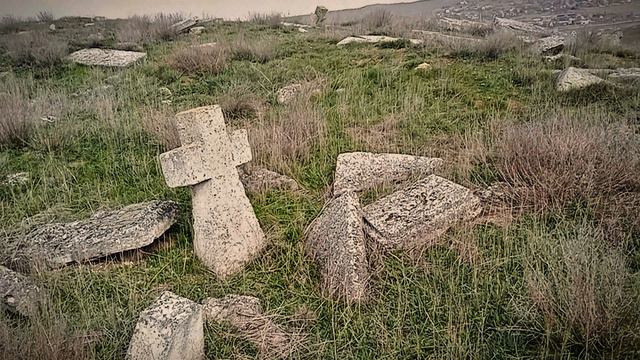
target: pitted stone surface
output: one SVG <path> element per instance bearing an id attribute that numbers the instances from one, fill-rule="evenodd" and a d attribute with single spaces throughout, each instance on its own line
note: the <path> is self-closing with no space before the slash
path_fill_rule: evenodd
<path id="1" fill-rule="evenodd" d="M 323 287 L 332 297 L 358 303 L 367 299 L 367 285 L 369 276 L 363 225 L 363 215 L 357 195 L 351 192 L 347 192 L 328 203 L 322 213 L 311 225 L 307 234 L 306 253 L 315 260 L 319 267 L 323 280 Z"/>
<path id="2" fill-rule="evenodd" d="M 264 315 L 260 300 L 254 297 L 248 296 L 230 295 L 223 298 L 208 298 L 203 303 L 205 321 L 210 322 L 226 323 L 236 330 L 242 337 L 254 344 L 265 358 L 288 358 L 305 341 L 302 335 L 289 332 L 284 328 L 273 321 L 271 317 Z"/>
<path id="3" fill-rule="evenodd" d="M 54 267 L 60 267 L 73 262 L 83 262 L 143 247 L 151 244 L 176 222 L 177 206 L 174 202 L 162 201 L 152 201 L 147 203 L 134 204 L 116 211 L 101 211 L 94 214 L 88 219 L 69 223 L 50 224 L 37 228 L 23 236 L 15 236 L 7 239 L 7 245 L 3 253 L 4 261 L 10 263 L 29 263 Z"/>
<path id="4" fill-rule="evenodd" d="M 2 307 L 25 316 L 35 315 L 38 308 L 39 303 L 42 298 L 42 293 L 38 286 L 29 278 L 10 269 L 0 266 L 0 294 Z"/>
<path id="5" fill-rule="evenodd" d="M 557 90 L 564 92 L 580 89 L 603 82 L 603 79 L 591 73 L 589 69 L 582 69 L 571 67 L 569 67 L 560 74 L 557 79 L 556 86 Z"/>
<path id="6" fill-rule="evenodd" d="M 75 52 L 69 55 L 67 58 L 73 62 L 85 65 L 94 66 L 121 67 L 126 67 L 132 65 L 146 56 L 146 53 L 140 52 L 116 50 L 92 48 L 90 49 L 83 49 Z"/>
<path id="7" fill-rule="evenodd" d="M 248 143 L 246 131 L 240 129 L 231 135 L 227 132 L 221 108 L 217 105 L 194 109 L 176 115 L 176 125 L 183 146 L 159 156 L 166 183 L 171 187 L 192 186 L 193 200 L 194 236 L 195 253 L 218 277 L 225 278 L 238 272 L 266 246 L 265 239 L 250 202 L 246 195 L 236 167 L 251 160 L 251 151 Z"/>
<path id="8" fill-rule="evenodd" d="M 436 175 L 432 175 L 404 189 L 383 198 L 363 208 L 367 235 L 388 249 L 410 249 L 424 245 L 428 245 L 458 222 L 472 220 L 480 214 L 481 210 L 480 200 L 471 190 Z"/>
<path id="9" fill-rule="evenodd" d="M 442 159 L 399 154 L 352 152 L 338 155 L 334 183 L 334 196 L 338 196 L 346 192 L 357 192 L 367 190 L 386 183 L 393 183 L 405 180 L 413 176 L 424 176 L 431 175 L 441 167 L 443 163 Z"/>
<path id="10" fill-rule="evenodd" d="M 247 171 L 241 170 L 241 180 L 247 192 L 253 193 L 257 193 L 274 189 L 294 191 L 299 190 L 299 186 L 296 181 L 289 177 L 263 168 L 258 168 Z"/>
<path id="11" fill-rule="evenodd" d="M 338 46 L 343 46 L 355 43 L 367 43 L 376 44 L 380 43 L 393 42 L 401 40 L 408 40 L 411 44 L 418 45 L 423 43 L 423 41 L 418 39 L 407 39 L 391 37 L 387 36 L 375 35 L 363 35 L 359 36 L 350 36 L 344 39 L 337 43 Z"/>
<path id="12" fill-rule="evenodd" d="M 190 300 L 178 296 L 170 292 L 164 292 L 155 303 L 141 313 L 135 328 L 127 354 L 127 359 L 132 360 L 189 360 L 204 359 L 204 335 L 202 306 Z"/>
<path id="13" fill-rule="evenodd" d="M 557 35 L 546 37 L 536 40 L 532 47 L 535 52 L 541 55 L 550 56 L 559 54 L 563 50 L 565 46 L 565 38 Z"/>

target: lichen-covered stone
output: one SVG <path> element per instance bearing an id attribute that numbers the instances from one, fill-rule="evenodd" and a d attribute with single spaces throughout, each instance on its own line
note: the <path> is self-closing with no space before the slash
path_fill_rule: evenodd
<path id="1" fill-rule="evenodd" d="M 73 62 L 85 65 L 94 66 L 121 67 L 126 67 L 132 65 L 146 56 L 146 53 L 141 52 L 118 50 L 92 48 L 90 49 L 83 49 L 75 52 L 68 56 L 68 59 Z"/>
<path id="2" fill-rule="evenodd" d="M 480 200 L 471 190 L 435 175 L 431 175 L 426 178 L 381 199 L 363 208 L 367 235 L 387 249 L 410 249 L 430 244 L 452 226 L 459 222 L 472 220 L 480 214 L 481 210 Z"/>
<path id="3" fill-rule="evenodd" d="M 367 286 L 369 275 L 363 226 L 363 218 L 358 197 L 355 193 L 347 192 L 329 202 L 319 217 L 310 225 L 306 238 L 306 252 L 318 265 L 323 281 L 323 288 L 334 298 L 346 300 L 350 302 L 360 302 L 367 299 Z"/>
<path id="4" fill-rule="evenodd" d="M 38 286 L 29 278 L 21 274 L 0 265 L 0 294 L 2 307 L 25 316 L 30 316 L 35 314 L 37 310 L 43 294 Z"/>
<path id="5" fill-rule="evenodd" d="M 231 134 L 227 132 L 221 108 L 217 105 L 193 109 L 176 115 L 176 124 L 181 141 L 182 147 L 160 155 L 160 161 L 165 179 L 170 187 L 191 186 L 193 195 L 194 245 L 196 255 L 220 278 L 225 278 L 238 272 L 266 246 L 265 238 L 245 191 L 236 167 L 251 160 L 251 151 L 245 130 L 239 130 Z"/>
<path id="6" fill-rule="evenodd" d="M 338 196 L 347 192 L 355 192 L 364 191 L 386 183 L 396 183 L 407 179 L 413 176 L 424 176 L 431 175 L 443 165 L 443 159 L 400 154 L 353 152 L 340 154 L 337 159 L 334 183 L 334 196 Z"/>
<path id="7" fill-rule="evenodd" d="M 46 265 L 53 268 L 76 262 L 82 262 L 97 259 L 150 245 L 176 222 L 177 206 L 174 202 L 164 201 L 152 201 L 147 203 L 134 204 L 115 211 L 100 211 L 92 215 L 89 219 L 66 223 L 58 223 L 45 225 L 34 229 L 23 236 L 15 235 L 6 240 L 6 247 L 2 252 L 5 263 L 13 263 Z"/>
<path id="8" fill-rule="evenodd" d="M 127 353 L 127 359 L 132 360 L 191 360 L 204 359 L 204 335 L 202 306 L 188 299 L 180 297 L 170 292 L 164 292 L 155 303 L 141 313 L 133 334 Z"/>
<path id="9" fill-rule="evenodd" d="M 595 75 L 594 75 L 587 69 L 582 69 L 571 67 L 569 67 L 558 76 L 556 83 L 556 87 L 558 91 L 566 92 L 568 91 L 582 89 L 597 84 L 601 83 L 605 80 Z"/>
<path id="10" fill-rule="evenodd" d="M 289 177 L 263 168 L 256 168 L 258 169 L 241 170 L 241 180 L 247 192 L 252 193 L 257 193 L 270 190 L 284 190 L 295 191 L 299 190 L 299 186 L 296 181 Z"/>
<path id="11" fill-rule="evenodd" d="M 223 298 L 208 298 L 203 303 L 205 321 L 227 324 L 233 328 L 245 339 L 253 343 L 258 349 L 264 358 L 287 358 L 297 351 L 305 339 L 301 334 L 291 332 L 274 322 L 271 316 L 264 315 L 260 300 L 254 297 L 246 296 L 230 295 Z"/>

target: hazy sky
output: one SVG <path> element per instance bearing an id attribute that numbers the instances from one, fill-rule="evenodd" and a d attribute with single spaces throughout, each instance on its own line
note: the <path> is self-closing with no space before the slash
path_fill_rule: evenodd
<path id="1" fill-rule="evenodd" d="M 213 0 L 0 0 L 0 14 L 9 14 L 19 16 L 31 16 L 42 10 L 48 10 L 58 17 L 68 15 L 82 15 L 89 16 L 100 15 L 110 17 L 124 17 L 135 14 L 149 14 L 159 12 L 180 12 L 199 16 L 205 13 L 215 17 L 233 18 L 246 17 L 249 12 L 278 12 L 293 15 L 311 13 L 319 3 L 331 9 L 340 9 L 357 7 L 377 3 L 394 3 L 403 1 L 383 0 L 368 1 L 364 0 L 285 0 L 237 0 L 233 1 Z"/>

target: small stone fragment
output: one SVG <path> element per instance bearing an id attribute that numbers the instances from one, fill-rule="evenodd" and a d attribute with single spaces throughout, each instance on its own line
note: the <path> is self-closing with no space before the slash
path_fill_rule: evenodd
<path id="1" fill-rule="evenodd" d="M 83 49 L 75 52 L 68 56 L 69 60 L 76 63 L 85 65 L 94 66 L 121 67 L 126 67 L 131 65 L 145 57 L 146 53 L 130 51 L 117 50 L 92 48 L 90 49 Z"/>
<path id="2" fill-rule="evenodd" d="M 592 75 L 588 69 L 581 69 L 570 67 L 565 70 L 559 75 L 556 83 L 556 87 L 558 91 L 565 92 L 585 88 L 603 82 L 604 80 L 598 76 Z"/>
<path id="3" fill-rule="evenodd" d="M 43 297 L 40 289 L 31 279 L 21 274 L 0 265 L 0 288 L 1 304 L 3 308 L 20 314 L 24 316 L 30 316 L 35 314 L 38 308 L 39 304 Z"/>
<path id="4" fill-rule="evenodd" d="M 309 31 L 305 29 L 306 28 L 298 27 L 298 32 L 302 33 L 306 33 Z"/>
<path id="5" fill-rule="evenodd" d="M 441 167 L 443 163 L 443 159 L 400 154 L 390 154 L 384 153 L 380 154 L 363 152 L 352 152 L 338 155 L 334 183 L 334 196 L 338 196 L 346 192 L 358 192 L 368 190 L 380 185 L 387 183 L 394 183 L 405 180 L 413 176 L 421 176 L 431 175 Z"/>
<path id="6" fill-rule="evenodd" d="M 240 170 L 241 179 L 246 191 L 252 193 L 257 193 L 274 189 L 283 190 L 295 191 L 299 190 L 299 186 L 296 181 L 287 176 L 262 168 L 252 169 L 250 171 Z"/>
<path id="7" fill-rule="evenodd" d="M 200 35 L 205 31 L 205 27 L 203 26 L 197 26 L 190 29 L 189 32 L 192 35 Z"/>
<path id="8" fill-rule="evenodd" d="M 277 102 L 282 105 L 291 103 L 298 95 L 303 89 L 303 85 L 298 83 L 299 84 L 292 84 L 284 87 L 277 91 Z"/>
<path id="9" fill-rule="evenodd" d="M 6 263 L 16 263 L 44 264 L 54 268 L 64 266 L 70 263 L 87 261 L 100 258 L 149 245 L 163 234 L 176 220 L 177 206 L 174 202 L 164 201 L 152 201 L 145 203 L 131 205 L 119 210 L 97 212 L 88 219 L 69 223 L 48 224 L 35 229 L 22 237 L 15 236 L 5 239 L 5 247 L 0 252 Z"/>
<path id="10" fill-rule="evenodd" d="M 430 176 L 379 200 L 367 206 L 363 209 L 365 220 L 365 231 L 371 238 L 388 249 L 410 249 L 430 244 L 455 224 L 464 221 L 470 221 L 479 215 L 481 211 L 480 199 L 470 190 L 441 177 L 430 175 Z"/>
<path id="11" fill-rule="evenodd" d="M 168 98 L 172 97 L 172 93 L 170 89 L 166 87 L 160 87 L 158 90 L 158 91 L 163 98 Z"/>
<path id="12" fill-rule="evenodd" d="M 269 316 L 264 315 L 260 300 L 254 297 L 246 296 L 230 295 L 220 299 L 214 298 L 207 299 L 203 302 L 205 322 L 216 322 L 229 324 L 244 338 L 254 344 L 265 358 L 287 358 L 297 351 L 304 341 L 304 337 L 300 334 L 292 333 L 276 323 Z"/>
<path id="13" fill-rule="evenodd" d="M 432 67 L 431 65 L 425 62 L 420 64 L 415 68 L 415 70 L 422 71 L 427 71 L 431 69 Z"/>
<path id="14" fill-rule="evenodd" d="M 4 183 L 11 186 L 21 185 L 26 183 L 29 182 L 30 178 L 30 174 L 27 172 L 18 172 L 20 173 L 11 174 L 6 177 L 6 181 Z"/>
<path id="15" fill-rule="evenodd" d="M 54 31 L 56 30 L 56 25 L 54 24 L 50 24 L 49 29 L 49 30 L 53 32 Z"/>
<path id="16" fill-rule="evenodd" d="M 189 360 L 204 359 L 204 335 L 202 306 L 188 299 L 180 297 L 170 292 L 165 292 L 155 303 L 141 313 L 135 328 L 127 354 L 127 359 L 132 360 Z"/>
<path id="17" fill-rule="evenodd" d="M 355 193 L 347 192 L 329 202 L 319 217 L 310 225 L 307 235 L 306 252 L 318 265 L 323 281 L 323 288 L 334 298 L 346 300 L 350 302 L 360 302 L 367 299 L 367 286 L 369 275 L 363 226 L 363 218 L 358 197 Z"/>

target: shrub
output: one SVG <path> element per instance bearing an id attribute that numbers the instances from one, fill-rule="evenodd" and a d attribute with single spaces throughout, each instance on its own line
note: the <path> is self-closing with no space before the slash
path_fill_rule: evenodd
<path id="1" fill-rule="evenodd" d="M 219 98 L 218 103 L 221 107 L 226 120 L 230 121 L 253 118 L 257 116 L 260 109 L 260 101 L 254 96 L 252 91 L 245 87 L 235 87 Z"/>
<path id="2" fill-rule="evenodd" d="M 219 45 L 208 46 L 198 45 L 177 49 L 170 55 L 167 62 L 171 68 L 186 74 L 217 74 L 221 72 L 227 67 L 229 59 L 229 53 L 226 47 Z"/>
<path id="3" fill-rule="evenodd" d="M 272 59 L 275 55 L 276 42 L 270 39 L 247 39 L 244 35 L 240 35 L 233 40 L 229 45 L 231 55 L 233 60 L 248 61 L 261 63 L 265 63 Z"/>
<path id="4" fill-rule="evenodd" d="M 174 122 L 174 113 L 169 107 L 160 109 L 150 108 L 143 108 L 139 114 L 141 123 L 143 130 L 154 138 L 162 146 L 165 151 L 180 147 L 181 143 L 177 129 Z"/>
<path id="5" fill-rule="evenodd" d="M 0 34 L 6 34 L 18 32 L 22 23 L 22 21 L 16 17 L 7 15 L 0 18 Z"/>
<path id="6" fill-rule="evenodd" d="M 528 319 L 539 323 L 553 342 L 567 348 L 578 347 L 581 352 L 588 348 L 595 354 L 594 348 L 625 352 L 631 350 L 638 350 L 639 335 L 636 330 L 638 326 L 640 317 L 636 306 L 637 294 L 633 287 L 629 287 L 632 276 L 625 263 L 626 257 L 620 248 L 607 244 L 603 230 L 584 224 L 570 224 L 560 223 L 554 230 L 536 229 L 525 234 L 528 247 L 524 260 L 525 266 L 525 283 L 529 300 L 533 305 L 533 311 L 525 315 Z"/>
<path id="7" fill-rule="evenodd" d="M 6 50 L 8 56 L 15 65 L 20 66 L 47 66 L 54 65 L 61 62 L 64 57 L 68 54 L 68 43 L 56 37 L 45 32 L 29 32 L 29 33 L 6 36 L 1 43 Z"/>
<path id="8" fill-rule="evenodd" d="M 629 229 L 640 230 L 640 218 L 637 213 L 640 208 L 640 139 L 634 126 L 623 123 L 608 123 L 604 120 L 594 119 L 572 119 L 558 117 L 547 121 L 515 125 L 504 128 L 495 138 L 494 153 L 496 170 L 500 178 L 511 186 L 509 194 L 517 204 L 537 212 L 560 211 L 577 206 L 585 206 L 593 211 L 598 220 L 608 228 L 610 237 L 623 234 Z"/>
<path id="9" fill-rule="evenodd" d="M 385 30 L 392 26 L 393 22 L 393 15 L 388 10 L 380 9 L 368 13 L 361 21 L 364 28 L 369 32 L 379 33 L 380 32 L 385 32 Z"/>
<path id="10" fill-rule="evenodd" d="M 119 25 L 116 31 L 116 37 L 119 42 L 126 43 L 140 43 L 144 44 L 151 43 L 162 40 L 166 41 L 171 40 L 179 35 L 172 25 L 184 19 L 180 13 L 173 13 L 169 14 L 159 13 L 152 17 L 146 16 L 135 16 L 131 17 Z"/>
<path id="11" fill-rule="evenodd" d="M 264 14 L 258 13 L 251 13 L 249 20 L 250 22 L 259 25 L 266 26 L 274 28 L 278 28 L 281 27 L 282 19 L 282 15 L 279 13 Z"/>
<path id="12" fill-rule="evenodd" d="M 36 17 L 37 17 L 38 21 L 46 23 L 54 21 L 55 19 L 54 15 L 50 12 L 45 10 L 41 11 L 39 11 Z"/>
<path id="13" fill-rule="evenodd" d="M 484 41 L 476 42 L 463 42 L 457 43 L 457 49 L 454 47 L 454 55 L 463 56 L 471 56 L 490 60 L 494 60 L 507 53 L 518 50 L 524 49 L 524 45 L 523 41 L 511 32 L 502 31 L 492 33 L 485 38 Z"/>

